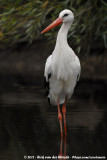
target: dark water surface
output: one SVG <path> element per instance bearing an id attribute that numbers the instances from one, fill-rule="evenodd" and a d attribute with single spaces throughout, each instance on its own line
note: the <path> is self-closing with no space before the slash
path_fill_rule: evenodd
<path id="1" fill-rule="evenodd" d="M 40 85 L 27 85 L 14 82 L 11 85 L 1 84 L 0 97 L 0 160 L 13 160 L 34 159 L 37 155 L 42 156 L 58 156 L 60 151 L 60 145 L 61 141 L 60 132 L 59 122 L 57 116 L 57 107 L 49 106 L 47 101 L 44 97 L 44 88 Z M 94 82 L 80 81 L 76 88 L 71 100 L 67 103 L 67 116 L 66 114 L 67 122 L 67 130 L 66 145 L 63 136 L 62 146 L 62 150 L 63 154 L 66 147 L 66 153 L 69 157 L 76 156 L 106 156 L 107 150 L 107 97 L 106 93 L 107 89 L 107 82 Z M 32 156 L 30 158 L 25 156 Z"/>

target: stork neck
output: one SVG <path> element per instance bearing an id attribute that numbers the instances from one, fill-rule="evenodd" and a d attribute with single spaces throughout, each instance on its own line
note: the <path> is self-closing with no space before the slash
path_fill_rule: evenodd
<path id="1" fill-rule="evenodd" d="M 67 35 L 70 27 L 71 25 L 71 23 L 63 23 L 63 24 L 60 29 L 57 36 L 56 44 L 55 48 L 59 47 L 57 46 L 64 47 L 66 46 L 64 45 L 68 45 L 67 39 Z"/>

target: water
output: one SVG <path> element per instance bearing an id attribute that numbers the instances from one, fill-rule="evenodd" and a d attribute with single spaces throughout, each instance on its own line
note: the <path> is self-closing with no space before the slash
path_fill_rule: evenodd
<path id="1" fill-rule="evenodd" d="M 107 98 L 106 94 L 107 88 L 107 83 L 102 81 L 100 82 L 84 81 L 80 81 L 76 88 L 71 100 L 67 103 L 67 113 L 66 117 L 67 121 L 67 137 L 64 136 L 62 140 L 60 136 L 60 131 L 59 122 L 57 116 L 57 107 L 49 106 L 47 101 L 44 97 L 44 90 L 42 86 L 34 84 L 27 85 L 19 83 L 14 81 L 12 84 L 1 84 L 0 99 L 0 160 L 16 160 L 33 159 L 37 159 L 37 156 L 51 156 L 51 160 L 53 155 L 57 157 L 59 154 L 62 147 L 62 152 L 69 156 L 71 160 L 73 156 L 106 156 L 107 150 Z"/>

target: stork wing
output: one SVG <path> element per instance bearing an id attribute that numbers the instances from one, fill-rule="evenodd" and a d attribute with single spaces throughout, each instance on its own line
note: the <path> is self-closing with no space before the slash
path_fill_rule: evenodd
<path id="1" fill-rule="evenodd" d="M 50 55 L 47 59 L 46 61 L 44 75 L 44 84 L 46 91 L 45 95 L 48 96 L 49 92 L 49 79 L 51 76 L 51 66 L 52 62 L 51 58 L 52 60 L 52 55 Z"/>
<path id="2" fill-rule="evenodd" d="M 78 63 L 78 72 L 77 76 L 77 80 L 78 82 L 80 78 L 81 68 L 81 67 L 79 59 L 77 59 Z"/>

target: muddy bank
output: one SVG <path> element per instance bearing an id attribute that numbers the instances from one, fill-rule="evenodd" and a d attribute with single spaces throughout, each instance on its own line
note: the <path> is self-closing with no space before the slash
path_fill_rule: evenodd
<path id="1" fill-rule="evenodd" d="M 11 48 L 0 50 L 0 80 L 4 80 L 4 76 L 9 77 L 8 80 L 14 77 L 15 77 L 15 79 L 19 78 L 22 82 L 24 78 L 26 82 L 33 81 L 39 81 L 40 78 L 43 77 L 44 69 L 45 62 L 47 57 L 51 54 L 54 48 L 54 46 L 50 46 L 50 44 L 46 44 L 48 43 L 41 40 L 40 41 L 36 41 L 31 45 L 29 46 L 24 43 L 19 44 Z M 107 80 L 107 54 L 105 53 L 97 55 L 97 54 L 94 53 L 90 55 L 92 56 L 86 57 L 84 60 L 82 57 L 81 62 L 82 70 L 81 75 L 81 79 L 94 80 Z"/>

